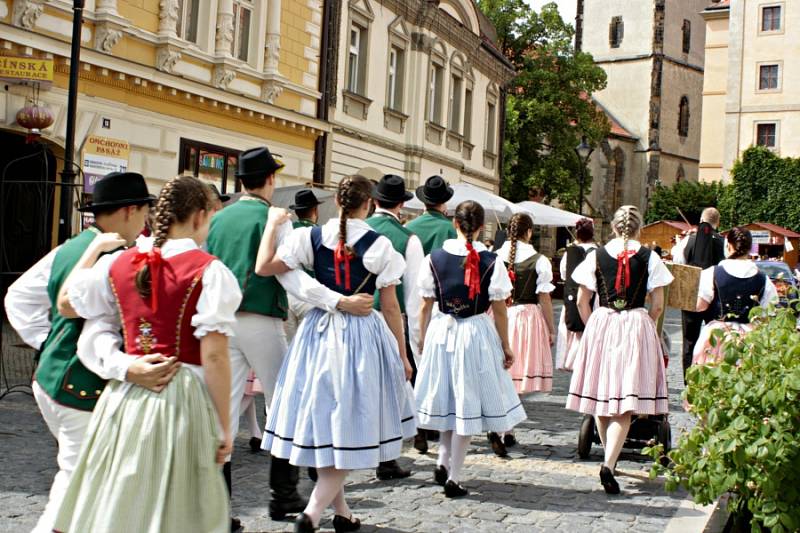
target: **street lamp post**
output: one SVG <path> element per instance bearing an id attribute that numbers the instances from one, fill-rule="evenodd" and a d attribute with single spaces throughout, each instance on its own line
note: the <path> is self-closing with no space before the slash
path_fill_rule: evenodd
<path id="1" fill-rule="evenodd" d="M 586 136 L 582 136 L 581 142 L 574 150 L 579 160 L 580 166 L 579 197 L 579 215 L 583 215 L 584 191 L 586 175 L 586 166 L 590 157 L 594 150 L 588 143 Z"/>

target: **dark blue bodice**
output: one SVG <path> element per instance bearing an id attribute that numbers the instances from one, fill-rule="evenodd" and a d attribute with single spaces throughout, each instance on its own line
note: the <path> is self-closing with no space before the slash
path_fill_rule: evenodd
<path id="1" fill-rule="evenodd" d="M 441 248 L 432 252 L 430 256 L 431 266 L 433 271 L 439 309 L 444 313 L 462 318 L 466 318 L 487 312 L 491 304 L 489 297 L 489 287 L 496 260 L 496 255 L 488 251 L 480 252 L 480 269 L 481 291 L 474 300 L 469 298 L 469 289 L 464 282 L 464 264 L 467 257 L 448 253 Z"/>
<path id="2" fill-rule="evenodd" d="M 364 266 L 363 259 L 366 252 L 380 236 L 377 232 L 369 231 L 358 240 L 353 247 L 354 255 L 350 260 L 350 270 L 351 290 L 346 290 L 344 283 L 345 270 L 344 265 L 340 264 L 340 274 L 342 281 L 341 285 L 336 284 L 335 272 L 334 251 L 324 246 L 322 242 L 322 230 L 319 226 L 311 229 L 311 239 L 314 252 L 314 271 L 317 280 L 330 289 L 349 296 L 357 293 L 374 294 L 376 290 L 376 275 L 368 271 Z"/>
<path id="3" fill-rule="evenodd" d="M 752 309 L 760 304 L 766 285 L 766 275 L 760 272 L 748 278 L 738 278 L 730 274 L 723 267 L 715 266 L 714 271 L 715 298 L 712 306 L 718 318 L 725 321 L 741 323 L 750 323 L 749 313 Z"/>

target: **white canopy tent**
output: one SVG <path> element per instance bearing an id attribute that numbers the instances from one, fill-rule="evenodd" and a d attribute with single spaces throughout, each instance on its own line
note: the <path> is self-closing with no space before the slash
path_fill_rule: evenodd
<path id="1" fill-rule="evenodd" d="M 487 220 L 497 219 L 502 222 L 507 222 L 513 214 L 518 211 L 518 207 L 511 202 L 487 190 L 468 183 L 463 182 L 452 185 L 454 191 L 454 195 L 446 205 L 451 214 L 461 202 L 469 200 L 475 201 L 481 204 L 485 210 Z M 422 211 L 426 208 L 418 198 L 414 198 L 404 204 L 404 209 L 411 211 Z"/>
<path id="2" fill-rule="evenodd" d="M 519 212 L 527 213 L 532 217 L 535 225 L 544 226 L 558 226 L 571 227 L 576 225 L 577 221 L 584 217 L 574 213 L 533 201 L 524 201 L 514 205 Z"/>

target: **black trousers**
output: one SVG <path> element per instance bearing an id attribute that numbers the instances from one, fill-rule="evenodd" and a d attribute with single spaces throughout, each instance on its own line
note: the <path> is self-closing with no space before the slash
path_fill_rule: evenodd
<path id="1" fill-rule="evenodd" d="M 693 357 L 694 348 L 700 334 L 703 324 L 715 320 L 714 313 L 710 310 L 703 312 L 696 312 L 682 311 L 682 325 L 683 339 L 682 360 L 684 379 L 684 384 L 687 369 L 691 366 Z"/>

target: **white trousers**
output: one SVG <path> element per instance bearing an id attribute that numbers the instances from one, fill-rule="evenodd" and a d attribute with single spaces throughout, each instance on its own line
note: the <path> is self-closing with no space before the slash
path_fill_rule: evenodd
<path id="1" fill-rule="evenodd" d="M 248 372 L 252 368 L 262 385 L 267 409 L 272 399 L 278 374 L 287 351 L 287 342 L 282 319 L 246 312 L 236 313 L 237 322 L 233 327 L 235 336 L 230 339 L 229 347 L 231 363 L 231 435 L 235 438 L 238 433 L 241 408 Z"/>
<path id="2" fill-rule="evenodd" d="M 314 306 L 304 301 L 288 295 L 289 310 L 288 311 L 288 317 L 285 323 L 286 336 L 289 343 L 292 341 L 298 329 L 300 324 L 307 313 L 314 308 Z"/>
<path id="3" fill-rule="evenodd" d="M 34 380 L 32 387 L 35 399 L 49 430 L 57 440 L 58 444 L 57 462 L 59 469 L 53 481 L 45 509 L 32 533 L 51 533 L 64 496 L 77 463 L 80 451 L 92 413 L 64 406 L 55 402 Z"/>

